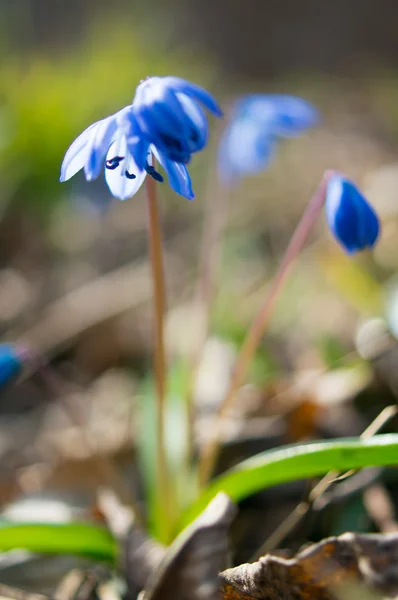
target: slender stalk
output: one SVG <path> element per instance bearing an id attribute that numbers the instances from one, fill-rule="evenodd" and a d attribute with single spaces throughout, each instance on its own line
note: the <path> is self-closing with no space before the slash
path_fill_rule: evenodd
<path id="1" fill-rule="evenodd" d="M 166 389 L 166 360 L 164 334 L 164 329 L 166 306 L 165 278 L 164 273 L 162 239 L 156 182 L 152 177 L 146 176 L 146 190 L 148 214 L 148 227 L 150 259 L 152 272 L 154 300 L 154 365 L 157 400 L 157 492 L 160 510 L 164 515 L 162 527 L 167 527 L 167 516 L 169 501 L 169 487 L 165 437 Z"/>
<path id="2" fill-rule="evenodd" d="M 203 486 L 211 476 L 216 461 L 220 443 L 220 426 L 222 419 L 229 409 L 237 392 L 244 381 L 249 367 L 258 346 L 261 340 L 274 308 L 293 265 L 303 247 L 314 224 L 324 204 L 327 182 L 332 174 L 332 171 L 326 171 L 318 188 L 304 212 L 302 217 L 293 234 L 278 271 L 271 285 L 269 293 L 250 326 L 238 356 L 227 393 L 217 412 L 213 434 L 203 450 L 200 458 L 199 471 L 200 484 Z"/>

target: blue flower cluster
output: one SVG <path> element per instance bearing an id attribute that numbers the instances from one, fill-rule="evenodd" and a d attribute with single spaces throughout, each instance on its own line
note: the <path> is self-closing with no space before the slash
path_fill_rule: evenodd
<path id="1" fill-rule="evenodd" d="M 134 195 L 141 186 L 147 174 L 159 181 L 164 180 L 151 163 L 153 154 L 166 172 L 171 186 L 175 192 L 189 199 L 194 197 L 190 176 L 186 167 L 190 160 L 192 154 L 203 149 L 208 141 L 208 122 L 202 105 L 216 116 L 221 116 L 221 110 L 212 96 L 204 89 L 177 77 L 150 77 L 138 86 L 133 103 L 113 115 L 95 123 L 88 128 L 75 140 L 66 153 L 61 169 L 60 181 L 66 181 L 83 168 L 87 181 L 95 180 L 99 175 L 105 162 L 105 175 L 108 186 L 115 197 L 123 200 Z"/>
<path id="2" fill-rule="evenodd" d="M 91 125 L 75 140 L 66 153 L 61 170 L 61 181 L 66 181 L 82 168 L 88 181 L 97 178 L 105 164 L 105 178 L 113 195 L 122 200 L 135 195 L 147 175 L 163 182 L 163 176 L 155 170 L 153 156 L 164 169 L 173 190 L 189 199 L 195 198 L 187 166 L 193 154 L 204 149 L 208 141 L 209 127 L 204 108 L 219 118 L 223 113 L 212 95 L 202 88 L 178 77 L 149 77 L 138 86 L 133 103 L 111 116 Z M 313 105 L 298 97 L 287 95 L 258 94 L 245 97 L 238 101 L 219 145 L 218 168 L 221 181 L 228 186 L 235 184 L 241 177 L 255 173 L 267 167 L 281 138 L 297 137 L 319 122 L 319 114 Z M 353 184 L 341 175 L 335 173 L 328 181 L 325 200 L 327 222 L 332 233 L 347 252 L 352 253 L 374 246 L 379 234 L 379 221 L 373 209 Z"/>

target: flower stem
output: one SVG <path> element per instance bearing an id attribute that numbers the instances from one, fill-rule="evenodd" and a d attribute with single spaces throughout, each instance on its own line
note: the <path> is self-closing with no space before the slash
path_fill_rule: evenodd
<path id="1" fill-rule="evenodd" d="M 203 486 L 211 476 L 216 462 L 220 444 L 220 427 L 222 419 L 229 409 L 238 391 L 245 379 L 250 364 L 267 326 L 273 310 L 296 258 L 302 249 L 315 222 L 324 204 L 327 183 L 333 172 L 326 171 L 318 188 L 304 212 L 302 217 L 293 234 L 278 271 L 271 285 L 269 293 L 250 326 L 236 361 L 228 390 L 224 399 L 217 412 L 213 434 L 208 442 L 204 447 L 200 457 L 199 470 L 200 484 Z"/>
<path id="2" fill-rule="evenodd" d="M 168 530 L 167 519 L 169 500 L 169 487 L 165 435 L 166 391 L 166 361 L 164 335 L 164 328 L 166 305 L 165 281 L 163 260 L 162 239 L 159 210 L 158 205 L 156 181 L 150 176 L 146 176 L 146 188 L 148 215 L 148 228 L 150 259 L 152 272 L 154 301 L 154 360 L 155 382 L 157 398 L 157 491 L 160 521 L 160 528 Z M 164 537 L 161 532 L 160 537 Z"/>

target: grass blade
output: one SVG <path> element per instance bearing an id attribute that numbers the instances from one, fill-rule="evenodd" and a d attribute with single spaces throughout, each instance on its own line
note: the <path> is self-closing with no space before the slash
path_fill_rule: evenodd
<path id="1" fill-rule="evenodd" d="M 117 545 L 116 541 L 107 529 L 94 525 L 82 523 L 50 524 L 34 523 L 18 523 L 3 521 L 0 524 L 0 551 L 8 551 L 16 549 L 24 549 L 34 553 L 49 554 L 65 554 L 76 555 L 114 563 L 117 556 Z"/>
<path id="2" fill-rule="evenodd" d="M 179 531 L 197 517 L 216 494 L 221 491 L 227 493 L 233 501 L 237 502 L 261 490 L 280 484 L 292 481 L 320 476 L 332 470 L 343 471 L 373 466 L 398 465 L 398 434 L 385 434 L 375 436 L 367 440 L 356 438 L 345 438 L 323 442 L 314 442 L 306 444 L 298 444 L 287 446 L 259 454 L 237 465 L 212 481 L 199 497 L 184 513 L 179 523 Z"/>

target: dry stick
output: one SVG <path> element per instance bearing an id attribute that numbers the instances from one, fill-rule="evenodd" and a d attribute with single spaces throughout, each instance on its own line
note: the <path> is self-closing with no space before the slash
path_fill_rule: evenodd
<path id="1" fill-rule="evenodd" d="M 364 505 L 369 515 L 378 528 L 383 533 L 387 533 L 398 532 L 398 525 L 396 519 L 396 513 L 394 504 L 385 486 L 379 483 L 374 484 L 366 490 L 363 495 L 363 499 Z"/>
<path id="2" fill-rule="evenodd" d="M 351 470 L 339 476 L 339 472 L 335 471 L 330 472 L 322 478 L 319 482 L 311 491 L 309 495 L 309 501 L 314 504 L 319 500 L 319 499 L 332 483 L 343 480 L 352 475 L 355 471 Z M 363 432 L 360 437 L 362 439 L 369 439 L 379 431 L 385 424 L 389 420 L 396 415 L 398 411 L 398 407 L 394 405 L 385 408 L 381 412 L 369 426 Z"/>
<path id="3" fill-rule="evenodd" d="M 166 516 L 162 521 L 167 520 L 170 494 L 165 439 L 166 387 L 166 362 L 164 332 L 165 325 L 166 297 L 162 239 L 159 210 L 158 206 L 156 181 L 150 176 L 146 176 L 146 189 L 148 213 L 148 224 L 149 248 L 153 282 L 155 327 L 154 362 L 155 380 L 157 399 L 157 409 L 156 413 L 157 425 L 157 493 L 161 509 Z M 167 522 L 162 525 L 167 528 Z M 153 165 L 156 160 L 152 157 Z"/>
<path id="4" fill-rule="evenodd" d="M 49 600 L 48 596 L 42 594 L 27 592 L 20 589 L 12 587 L 2 583 L 0 583 L 0 598 L 3 600 Z"/>
<path id="5" fill-rule="evenodd" d="M 278 271 L 271 285 L 269 293 L 251 325 L 241 348 L 236 362 L 228 391 L 217 412 L 213 434 L 204 448 L 200 459 L 199 470 L 200 484 L 204 486 L 212 474 L 218 454 L 220 443 L 220 426 L 222 419 L 230 407 L 238 390 L 243 383 L 247 374 L 249 366 L 262 337 L 276 303 L 285 282 L 298 255 L 303 247 L 314 224 L 324 204 L 327 183 L 333 171 L 326 171 L 318 188 L 307 207 L 292 237 Z"/>
<path id="6" fill-rule="evenodd" d="M 309 492 L 307 501 L 301 502 L 274 531 L 255 554 L 251 560 L 255 561 L 261 556 L 276 548 L 288 534 L 292 532 L 306 514 L 307 514 L 311 507 L 316 507 L 316 503 L 331 485 L 335 482 L 344 479 L 355 472 L 351 470 L 340 477 L 338 471 L 331 471 L 320 480 Z M 368 439 L 380 431 L 381 428 L 392 418 L 398 413 L 398 406 L 393 405 L 385 408 L 381 412 L 376 418 L 364 431 L 359 438 L 364 439 Z"/>

